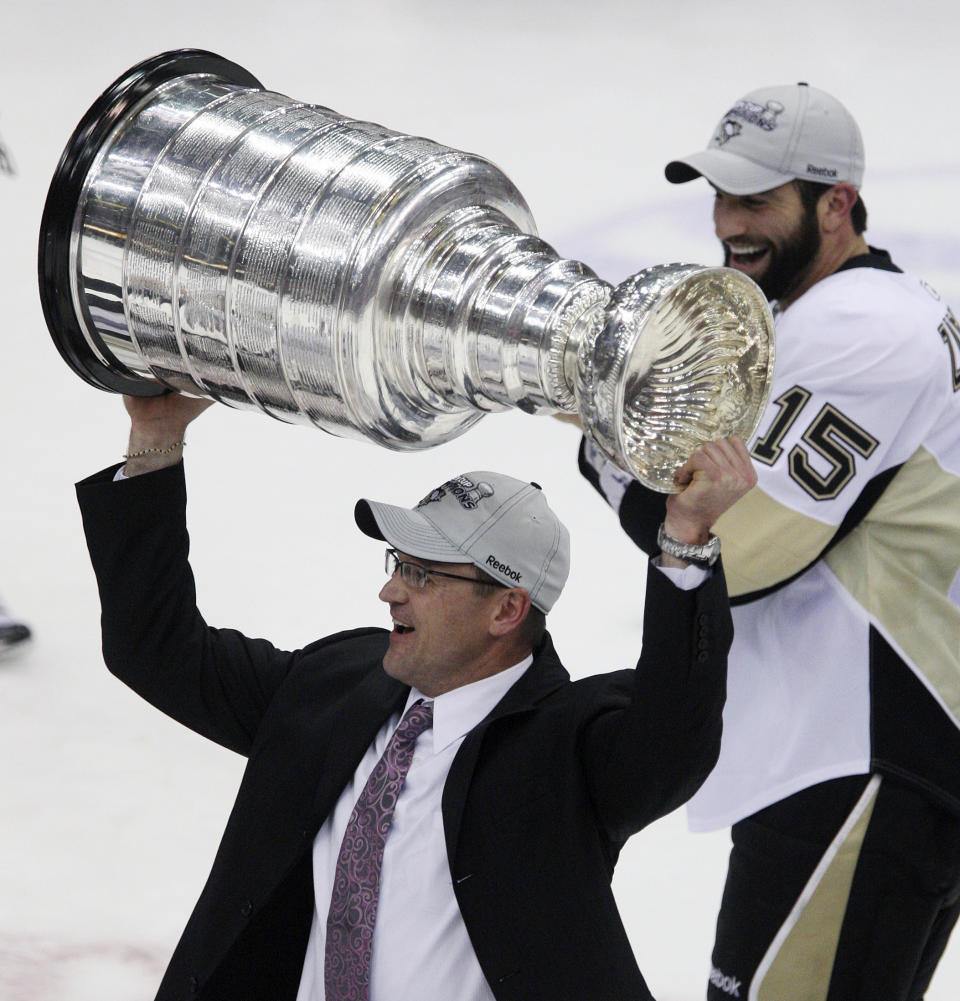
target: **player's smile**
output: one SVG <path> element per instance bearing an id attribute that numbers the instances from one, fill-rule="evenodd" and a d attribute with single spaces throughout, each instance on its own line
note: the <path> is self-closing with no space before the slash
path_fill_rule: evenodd
<path id="1" fill-rule="evenodd" d="M 753 195 L 735 196 L 715 188 L 714 218 L 716 234 L 723 244 L 725 265 L 743 272 L 755 281 L 770 301 L 790 294 L 812 265 L 820 250 L 820 237 L 816 211 L 806 211 L 795 186 L 792 181 L 770 191 Z"/>
<path id="2" fill-rule="evenodd" d="M 762 270 L 769 261 L 770 253 L 769 246 L 758 241 L 734 240 L 724 241 L 727 265 L 750 275 Z"/>

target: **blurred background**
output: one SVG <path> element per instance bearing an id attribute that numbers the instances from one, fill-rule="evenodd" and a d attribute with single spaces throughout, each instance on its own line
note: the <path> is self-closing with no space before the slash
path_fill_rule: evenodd
<path id="1" fill-rule="evenodd" d="M 953 40 L 960 16 L 954 4 L 810 0 L 802 5 L 713 0 L 504 2 L 311 2 L 211 4 L 198 0 L 132 5 L 38 1 L 4 11 L 0 47 L 0 139 L 11 171 L 0 171 L 0 598 L 36 632 L 30 649 L 0 662 L 0 997 L 4 1001 L 148 1001 L 206 877 L 244 762 L 168 721 L 108 676 L 100 659 L 97 597 L 73 494 L 73 482 L 117 460 L 125 449 L 127 423 L 120 399 L 84 384 L 60 359 L 47 333 L 36 291 L 36 244 L 45 194 L 62 149 L 86 109 L 126 68 L 163 50 L 186 47 L 208 48 L 244 66 L 271 90 L 484 155 L 498 164 L 526 196 L 543 239 L 615 284 L 644 266 L 678 260 L 719 263 L 707 184 L 670 187 L 661 176 L 665 161 L 701 148 L 732 101 L 758 86 L 803 80 L 836 94 L 858 119 L 866 141 L 869 239 L 960 305 L 960 154 Z M 472 469 L 497 469 L 541 483 L 573 536 L 572 578 L 550 622 L 557 646 L 573 676 L 632 665 L 639 650 L 645 562 L 576 470 L 577 434 L 571 427 L 514 412 L 490 416 L 457 442 L 417 454 L 397 454 L 219 406 L 194 425 L 186 455 L 194 567 L 207 620 L 295 647 L 341 627 L 389 622 L 380 601 L 382 551 L 352 527 L 352 505 L 361 495 L 410 505 L 452 474 Z M 688 834 L 681 810 L 635 837 L 621 858 L 614 886 L 642 969 L 660 1001 L 694 1001 L 703 997 L 729 836 Z M 960 980 L 960 944 L 952 944 L 932 985 L 928 1001 L 955 1001 Z"/>

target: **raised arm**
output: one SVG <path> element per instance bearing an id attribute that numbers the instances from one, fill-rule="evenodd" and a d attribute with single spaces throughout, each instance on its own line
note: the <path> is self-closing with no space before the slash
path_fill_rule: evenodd
<path id="1" fill-rule="evenodd" d="M 234 630 L 210 628 L 197 608 L 186 523 L 186 488 L 181 461 L 182 442 L 188 425 L 210 402 L 173 394 L 147 399 L 124 398 L 131 420 L 130 445 L 123 482 L 117 482 L 115 466 L 78 483 L 77 490 L 88 546 L 100 593 L 104 659 L 110 671 L 160 710 L 207 737 L 243 754 L 248 752 L 268 703 L 296 660 L 296 655 L 277 649 L 265 640 L 251 639 Z"/>
<path id="2" fill-rule="evenodd" d="M 635 672 L 619 672 L 598 696 L 603 707 L 586 728 L 583 743 L 584 768 L 598 816 L 611 838 L 619 841 L 685 802 L 704 781 L 718 757 L 726 682 L 726 660 L 733 634 L 722 563 L 715 563 L 704 583 L 692 590 L 681 590 L 653 567 L 648 571 L 644 613 L 643 647 Z M 742 440 L 730 439 L 700 448 L 677 474 L 682 490 L 667 501 L 665 529 L 676 538 L 692 544 L 705 542 L 716 520 L 754 486 L 757 477 Z M 684 565 L 663 554 L 661 564 Z"/>

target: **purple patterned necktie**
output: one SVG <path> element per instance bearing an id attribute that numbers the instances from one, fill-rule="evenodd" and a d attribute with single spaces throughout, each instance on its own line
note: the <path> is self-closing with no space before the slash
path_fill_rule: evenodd
<path id="1" fill-rule="evenodd" d="M 419 701 L 408 710 L 370 776 L 354 808 L 345 831 L 337 862 L 327 923 L 325 953 L 325 1001 L 368 1001 L 369 995 L 373 933 L 377 910 L 384 846 L 395 808 L 413 757 L 416 741 L 421 733 L 432 726 L 433 706 Z"/>

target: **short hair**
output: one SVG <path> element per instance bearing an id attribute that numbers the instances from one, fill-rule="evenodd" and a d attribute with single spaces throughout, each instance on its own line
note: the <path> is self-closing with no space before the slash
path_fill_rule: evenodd
<path id="1" fill-rule="evenodd" d="M 804 179 L 795 179 L 793 182 L 800 196 L 804 209 L 808 212 L 812 211 L 824 193 L 832 187 L 832 185 Z M 867 209 L 858 191 L 856 201 L 851 209 L 850 217 L 855 234 L 859 236 L 867 229 Z"/>
<path id="2" fill-rule="evenodd" d="M 526 617 L 520 627 L 518 637 L 533 650 L 538 647 L 546 631 L 546 615 L 543 611 L 531 604 Z M 478 567 L 474 567 L 478 575 L 475 587 L 476 591 L 486 598 L 496 588 L 503 588 L 503 584 Z"/>

